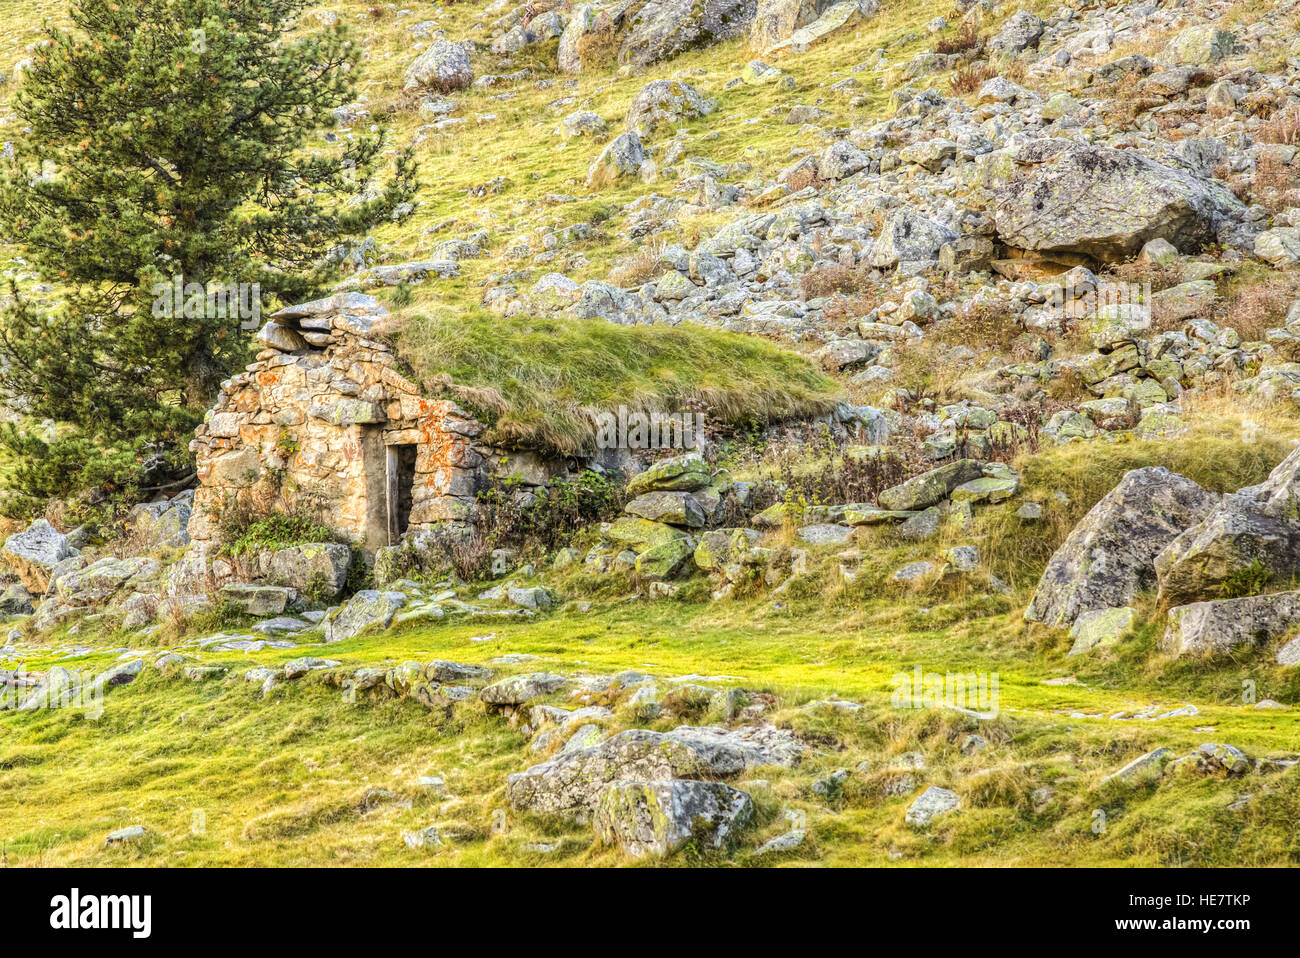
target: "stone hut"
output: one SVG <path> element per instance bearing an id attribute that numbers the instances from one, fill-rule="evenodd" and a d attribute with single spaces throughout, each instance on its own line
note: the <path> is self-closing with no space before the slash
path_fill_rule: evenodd
<path id="1" fill-rule="evenodd" d="M 479 442 L 485 427 L 451 400 L 424 398 L 416 384 L 399 373 L 394 355 L 371 334 L 388 311 L 372 297 L 355 293 L 341 293 L 325 299 L 283 309 L 272 316 L 257 335 L 264 348 L 244 371 L 224 383 L 219 399 L 190 446 L 196 455 L 199 485 L 189 526 L 190 537 L 201 546 L 219 540 L 216 514 L 235 496 L 266 505 L 305 505 L 316 511 L 323 521 L 351 537 L 368 554 L 399 541 L 405 533 L 471 520 L 474 496 L 503 464 L 504 452 Z M 538 484 L 567 471 L 567 463 L 511 452 L 509 469 Z"/>

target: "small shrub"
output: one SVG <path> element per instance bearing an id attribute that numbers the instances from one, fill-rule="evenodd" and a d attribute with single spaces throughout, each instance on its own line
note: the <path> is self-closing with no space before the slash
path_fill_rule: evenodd
<path id="1" fill-rule="evenodd" d="M 972 64 L 953 71 L 949 84 L 952 93 L 957 96 L 964 96 L 974 94 L 989 80 L 999 75 L 998 70 L 990 65 L 986 64 Z"/>
<path id="2" fill-rule="evenodd" d="M 982 47 L 983 41 L 975 24 L 970 22 L 963 22 L 959 31 L 955 36 L 943 38 L 936 43 L 932 51 L 938 54 L 945 55 L 964 53 L 976 50 Z"/>
<path id="3" fill-rule="evenodd" d="M 1292 146 L 1300 145 L 1300 107 L 1292 105 L 1274 112 L 1255 132 L 1254 137 L 1258 142 L 1282 144 Z"/>

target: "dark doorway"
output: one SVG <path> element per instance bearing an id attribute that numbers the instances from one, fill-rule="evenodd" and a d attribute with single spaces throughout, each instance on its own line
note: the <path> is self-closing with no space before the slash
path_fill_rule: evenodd
<path id="1" fill-rule="evenodd" d="M 413 445 L 391 445 L 387 447 L 387 488 L 389 543 L 394 546 L 408 527 L 412 508 L 417 446 Z"/>

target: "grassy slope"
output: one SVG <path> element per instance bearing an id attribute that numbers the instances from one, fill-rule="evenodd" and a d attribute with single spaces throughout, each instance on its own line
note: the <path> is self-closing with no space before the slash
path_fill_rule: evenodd
<path id="1" fill-rule="evenodd" d="M 1300 852 L 1291 826 L 1300 800 L 1297 771 L 1239 781 L 1183 777 L 1136 793 L 1100 785 L 1101 777 L 1159 744 L 1182 752 L 1205 741 L 1230 742 L 1257 756 L 1300 752 L 1300 712 L 1257 711 L 1240 701 L 1243 679 L 1255 682 L 1258 697 L 1300 702 L 1300 677 L 1271 665 L 1271 649 L 1218 661 L 1169 661 L 1155 652 L 1159 623 L 1145 623 L 1114 653 L 1067 660 L 1068 637 L 1024 624 L 1020 617 L 1041 561 L 1074 520 L 1125 468 L 1150 462 L 1178 467 L 1220 487 L 1259 479 L 1287 448 L 1277 432 L 1267 431 L 1248 449 L 1216 437 L 1226 420 L 1187 442 L 1072 446 L 1021 463 L 1031 484 L 1023 498 L 1047 503 L 1047 521 L 1036 526 L 1011 523 L 1012 505 L 981 510 L 969 534 L 946 533 L 931 549 L 973 540 L 1016 586 L 1013 596 L 994 595 L 978 583 L 928 585 L 913 593 L 888 584 L 889 573 L 918 552 L 878 530 L 859 543 L 867 557 L 858 582 L 845 586 L 833 576 L 836 548 L 819 551 L 808 579 L 777 602 L 758 598 L 715 604 L 692 602 L 627 603 L 577 575 L 541 577 L 567 595 L 594 592 L 591 612 L 568 611 L 528 625 L 498 620 L 411 626 L 326 647 L 204 656 L 203 662 L 238 668 L 316 654 L 369 666 L 443 658 L 482 663 L 511 652 L 540 657 L 504 670 L 594 674 L 640 669 L 665 677 L 693 674 L 781 696 L 774 718 L 830 746 L 796 770 L 759 773 L 770 785 L 754 789 L 763 818 L 756 840 L 784 831 L 780 808 L 806 813 L 813 838 L 789 863 L 1010 864 L 1110 863 L 1253 864 L 1293 862 Z M 504 833 L 492 832 L 507 775 L 535 762 L 524 737 L 471 701 L 443 719 L 412 703 L 373 697 L 348 705 L 337 690 L 310 679 L 280 687 L 268 699 L 242 680 L 196 685 L 150 672 L 130 686 L 110 692 L 97 723 L 68 711 L 4 716 L 0 724 L 0 840 L 11 863 L 392 864 L 616 863 L 614 855 L 590 849 L 589 830 L 508 814 Z M 891 676 L 919 664 L 928 672 L 997 672 L 1001 717 L 976 729 L 994 744 L 979 756 L 964 756 L 958 748 L 969 728 L 949 713 L 890 709 Z M 967 797 L 968 809 L 922 836 L 901 820 L 911 797 L 885 797 L 889 758 L 916 748 L 927 756 L 924 784 L 954 785 Z M 837 768 L 855 768 L 866 763 L 832 807 L 809 792 L 811 782 Z M 408 850 L 400 834 L 432 823 L 460 837 L 436 850 Z M 104 849 L 103 834 L 135 822 L 149 826 L 152 839 L 132 849 Z M 833 694 L 865 703 L 867 710 L 847 716 L 799 706 Z M 73 656 L 54 651 L 28 665 L 108 665 L 114 655 Z M 453 797 L 435 800 L 414 785 L 425 774 L 443 775 Z M 1197 715 L 1146 721 L 1132 716 L 1145 708 L 1161 712 L 1194 703 Z M 53 647 L 76 643 L 116 646 L 124 637 L 63 636 Z M 367 812 L 360 805 L 373 787 L 396 796 Z M 1028 794 L 1043 785 L 1057 790 L 1051 803 L 1036 809 Z M 537 841 L 561 842 L 551 856 L 522 849 Z M 1255 796 L 1243 813 L 1226 808 L 1244 792 Z M 1092 832 L 1097 808 L 1108 816 L 1105 833 Z M 1071 674 L 1079 685 L 1043 685 L 1044 680 Z M 1055 489 L 1070 490 L 1070 506 L 1053 503 Z M 205 818 L 202 834 L 190 828 L 196 810 Z"/>

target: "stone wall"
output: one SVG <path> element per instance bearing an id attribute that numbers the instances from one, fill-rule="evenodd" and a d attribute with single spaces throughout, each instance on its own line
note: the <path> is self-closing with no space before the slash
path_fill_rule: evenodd
<path id="1" fill-rule="evenodd" d="M 219 538 L 217 518 L 223 506 L 237 499 L 269 509 L 308 505 L 326 523 L 351 536 L 367 553 L 389 544 L 388 509 L 388 446 L 413 445 L 416 449 L 408 531 L 427 529 L 445 521 L 469 521 L 475 492 L 484 485 L 497 453 L 476 443 L 485 428 L 453 401 L 423 398 L 417 386 L 399 373 L 390 349 L 371 335 L 387 312 L 372 296 L 345 293 L 278 311 L 257 335 L 264 348 L 244 371 L 225 383 L 217 403 L 190 446 L 197 459 L 199 486 L 188 531 L 196 544 L 213 543 Z"/>

